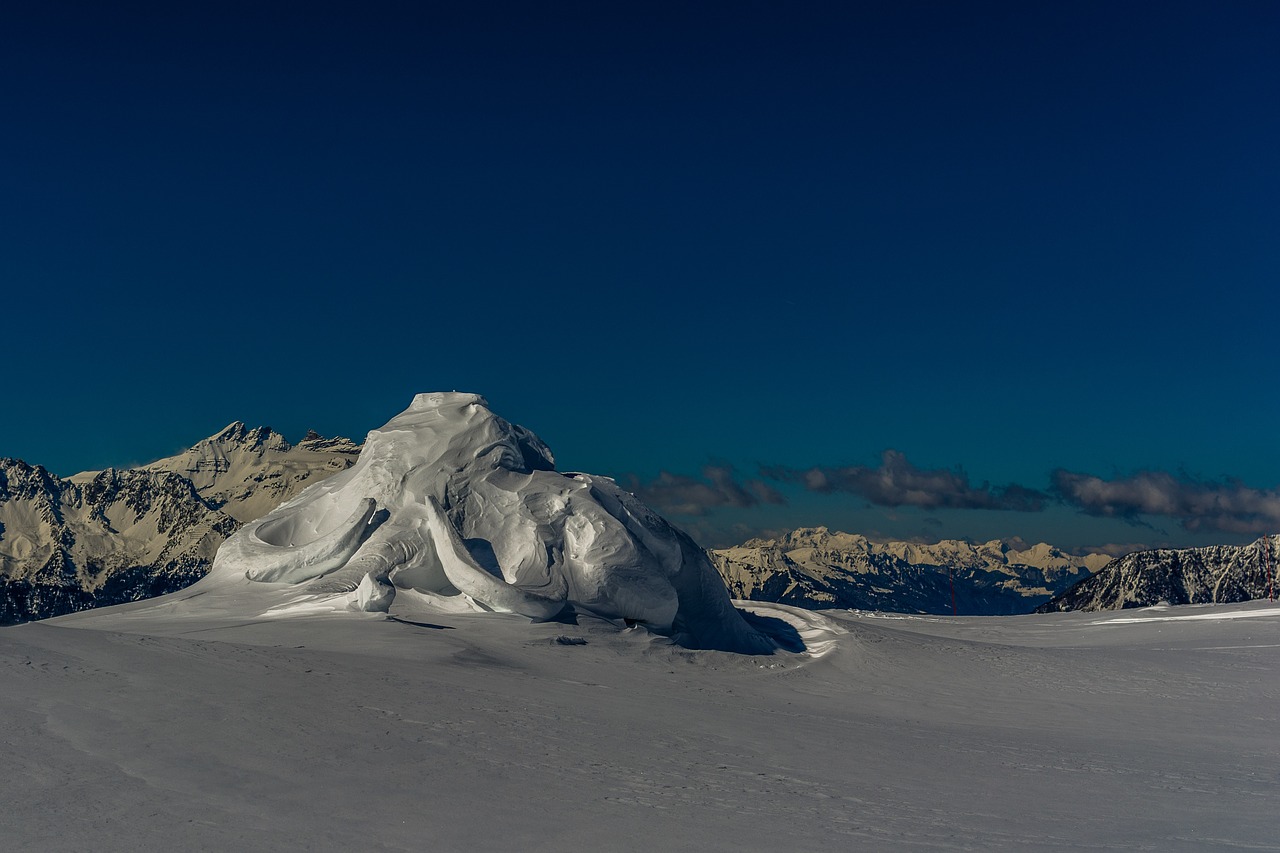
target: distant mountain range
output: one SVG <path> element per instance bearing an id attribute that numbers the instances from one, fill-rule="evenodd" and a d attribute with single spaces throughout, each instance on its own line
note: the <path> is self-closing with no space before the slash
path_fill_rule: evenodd
<path id="1" fill-rule="evenodd" d="M 0 459 L 0 624 L 32 620 L 99 606 L 141 599 L 180 589 L 205 576 L 219 545 L 245 521 L 258 517 L 312 483 L 352 465 L 360 447 L 346 438 L 326 439 L 311 433 L 295 446 L 267 427 L 248 429 L 238 421 L 185 452 L 135 469 L 110 469 L 59 478 L 42 467 L 13 459 Z"/>
<path id="2" fill-rule="evenodd" d="M 0 624 L 40 619 L 87 608 L 142 599 L 183 588 L 207 574 L 219 545 L 244 523 L 257 519 L 310 485 L 353 465 L 362 447 L 348 438 L 324 438 L 311 431 L 295 445 L 268 427 L 248 428 L 239 420 L 182 453 L 135 468 L 85 472 L 64 479 L 18 459 L 0 459 Z M 1022 548 L 998 539 L 981 544 L 949 539 L 933 544 L 873 542 L 865 537 L 816 527 L 707 552 L 734 598 L 816 608 L 846 608 L 897 612 L 950 614 L 983 615 L 1138 607 L 1161 603 L 1235 602 L 1268 595 L 1268 565 L 1275 574 L 1280 538 L 1263 539 L 1250 545 L 1136 552 L 1114 560 L 1102 555 L 1076 556 L 1044 543 Z"/>
<path id="3" fill-rule="evenodd" d="M 1162 549 L 1135 552 L 1112 561 L 1100 571 L 1040 606 L 1036 612 L 1117 610 L 1165 603 L 1170 604 L 1229 603 L 1267 597 L 1273 591 L 1280 537 L 1271 536 L 1243 546 L 1214 546 L 1177 550 Z"/>
<path id="4" fill-rule="evenodd" d="M 901 542 L 876 543 L 860 535 L 835 532 L 819 527 L 798 529 L 775 539 L 754 539 L 740 546 L 708 552 L 735 598 L 777 602 L 811 608 L 847 608 L 898 612 L 950 614 L 954 611 L 962 615 L 1002 615 L 1027 612 L 1085 578 L 1111 560 L 1104 555 L 1075 556 L 1043 543 L 1021 550 L 999 540 L 976 544 L 949 539 L 930 545 Z"/>

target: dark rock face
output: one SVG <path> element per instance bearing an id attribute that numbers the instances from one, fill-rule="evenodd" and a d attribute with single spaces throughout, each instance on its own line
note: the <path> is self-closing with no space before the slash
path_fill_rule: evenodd
<path id="1" fill-rule="evenodd" d="M 0 461 L 0 622 L 9 624 L 133 600 L 180 589 L 207 573 L 217 546 L 237 528 L 236 522 L 206 504 L 186 479 L 167 473 L 107 469 L 80 483 L 55 477 L 42 467 L 6 458 Z"/>
<path id="2" fill-rule="evenodd" d="M 237 422 L 182 454 L 135 469 L 109 469 L 60 479 L 42 467 L 13 459 L 0 459 L 0 625 L 28 621 L 96 607 L 129 602 L 180 590 L 207 575 L 220 544 L 238 529 L 244 519 L 286 500 L 308 485 L 353 465 L 361 447 L 345 438 L 326 439 L 311 432 L 296 448 L 267 427 L 249 429 Z"/>
<path id="3" fill-rule="evenodd" d="M 20 579 L 0 581 L 0 626 L 42 619 L 93 608 L 136 601 L 178 591 L 194 583 L 206 575 L 211 565 L 208 561 L 193 559 L 160 567 L 148 566 L 134 566 L 111 575 L 98 590 L 90 592 L 74 584 L 56 584 Z"/>
<path id="4" fill-rule="evenodd" d="M 1267 597 L 1273 588 L 1278 544 L 1276 537 L 1265 537 L 1249 546 L 1213 546 L 1192 549 L 1140 551 L 1114 560 L 1098 572 L 1038 608 L 1037 612 L 1116 610 L 1166 603 L 1170 605 L 1238 602 Z"/>

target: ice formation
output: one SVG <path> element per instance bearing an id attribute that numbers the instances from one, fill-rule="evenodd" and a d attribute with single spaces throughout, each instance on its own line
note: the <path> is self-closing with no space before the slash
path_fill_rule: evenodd
<path id="1" fill-rule="evenodd" d="M 716 571 L 696 543 L 608 478 L 555 471 L 552 453 L 536 435 L 493 414 L 480 395 L 453 392 L 416 395 L 409 408 L 369 435 L 356 465 L 313 486 L 235 534 L 219 549 L 212 573 L 225 577 L 237 573 L 257 582 L 304 585 L 312 592 L 351 596 L 358 608 L 386 611 L 398 590 L 409 590 L 479 609 L 515 613 L 542 621 L 581 612 L 646 626 L 689 647 L 767 654 L 774 642 L 749 626 L 734 607 Z"/>

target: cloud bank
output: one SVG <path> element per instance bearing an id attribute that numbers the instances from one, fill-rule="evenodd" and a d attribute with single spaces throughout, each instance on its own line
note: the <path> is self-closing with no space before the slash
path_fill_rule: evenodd
<path id="1" fill-rule="evenodd" d="M 1107 480 L 1096 476 L 1057 469 L 1051 476 L 1053 493 L 1063 502 L 1090 516 L 1117 518 L 1136 524 L 1141 524 L 1141 516 L 1161 516 L 1177 520 L 1184 529 L 1191 532 L 1221 532 L 1239 534 L 1262 534 L 1280 529 L 1280 491 L 1253 488 L 1233 479 L 1222 482 L 1203 481 L 1159 471 L 1141 471 L 1130 476 Z"/>
<path id="2" fill-rule="evenodd" d="M 1045 493 L 1016 484 L 995 488 L 985 482 L 977 486 L 972 485 L 962 469 L 921 469 L 910 462 L 903 453 L 891 449 L 882 452 L 880 466 L 820 466 L 804 469 L 773 467 L 762 469 L 762 475 L 774 480 L 798 483 L 811 491 L 821 493 L 843 492 L 857 495 L 876 505 L 891 507 L 909 506 L 927 509 L 977 509 L 1034 512 L 1042 510 L 1048 497 Z"/>
<path id="3" fill-rule="evenodd" d="M 1091 517 L 1119 519 L 1135 526 L 1151 527 L 1151 518 L 1173 519 L 1187 532 L 1256 535 L 1280 531 L 1280 489 L 1255 489 L 1237 480 L 1207 481 L 1181 474 L 1148 470 L 1109 479 L 1063 469 L 1052 471 L 1046 489 L 1036 489 L 1015 483 L 995 487 L 985 481 L 974 485 L 962 468 L 919 468 L 900 452 L 889 448 L 876 466 L 762 466 L 759 479 L 740 479 L 733 467 L 721 464 L 704 466 L 699 478 L 664 471 L 654 480 L 642 483 L 632 476 L 630 490 L 663 512 L 701 518 L 719 508 L 746 508 L 787 503 L 784 495 L 769 482 L 797 485 L 816 494 L 853 494 L 873 505 L 891 508 L 908 507 L 932 511 L 952 509 L 1039 512 L 1052 505 L 1067 506 Z M 1103 552 L 1127 552 L 1135 546 L 1117 544 L 1098 548 Z M 938 527 L 942 522 L 930 516 L 925 522 Z"/>
<path id="4" fill-rule="evenodd" d="M 709 465 L 702 468 L 702 479 L 662 471 L 657 478 L 647 483 L 642 483 L 632 476 L 629 489 L 647 503 L 665 512 L 693 516 L 703 516 L 713 509 L 722 507 L 747 508 L 762 504 L 785 504 L 785 498 L 777 489 L 761 480 L 753 479 L 738 482 L 735 471 L 730 465 Z"/>

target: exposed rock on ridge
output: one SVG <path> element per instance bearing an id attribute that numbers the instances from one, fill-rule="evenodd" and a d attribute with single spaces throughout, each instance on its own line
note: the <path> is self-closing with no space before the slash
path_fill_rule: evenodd
<path id="1" fill-rule="evenodd" d="M 207 574 L 219 545 L 243 522 L 293 496 L 304 487 L 352 465 L 360 447 L 346 438 L 325 439 L 312 432 L 295 447 L 267 427 L 249 429 L 238 421 L 185 452 L 136 469 L 108 469 L 59 478 L 42 467 L 13 459 L 0 459 L 0 622 L 19 622 L 160 595 L 189 585 Z"/>
<path id="2" fill-rule="evenodd" d="M 214 435 L 199 442 L 187 451 L 141 466 L 142 470 L 174 473 L 188 479 L 206 502 L 243 523 L 259 517 L 310 484 L 352 466 L 360 451 L 360 445 L 344 437 L 326 439 L 311 431 L 296 445 L 292 445 L 280 434 L 265 426 L 248 429 L 242 421 L 235 421 Z M 88 472 L 73 477 L 78 481 L 97 472 Z"/>
<path id="3" fill-rule="evenodd" d="M 957 611 L 961 614 L 1002 615 L 1027 612 L 1105 564 L 1109 558 L 1099 555 L 1076 557 L 1044 543 L 1021 550 L 999 540 L 978 544 L 948 539 L 932 545 L 900 542 L 876 543 L 860 535 L 835 532 L 822 527 L 798 529 L 777 539 L 755 539 L 735 548 L 711 550 L 709 555 L 735 598 L 782 603 L 811 608 L 844 608 L 925 613 L 952 613 L 951 585 L 954 580 Z"/>
<path id="4" fill-rule="evenodd" d="M 1166 603 L 1170 605 L 1237 602 L 1267 597 L 1276 571 L 1280 537 L 1265 537 L 1245 546 L 1212 546 L 1179 550 L 1165 549 L 1140 551 L 1115 559 L 1094 575 L 1072 587 L 1038 608 L 1037 612 L 1117 610 Z"/>
<path id="5" fill-rule="evenodd" d="M 187 480 L 170 473 L 107 469 L 80 483 L 58 478 L 43 468 L 17 460 L 0 459 L 0 623 L 27 621 L 102 605 L 141 599 L 180 589 L 204 576 L 220 543 L 235 530 L 236 521 L 206 505 Z"/>

